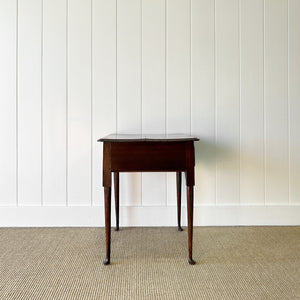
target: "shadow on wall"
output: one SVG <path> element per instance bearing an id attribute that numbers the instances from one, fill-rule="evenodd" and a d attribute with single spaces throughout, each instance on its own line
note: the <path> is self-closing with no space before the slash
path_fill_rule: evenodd
<path id="1" fill-rule="evenodd" d="M 266 191 L 266 201 L 270 203 L 287 203 L 289 196 L 289 173 L 288 156 L 276 156 L 276 151 L 270 151 L 265 163 L 263 144 L 256 143 L 250 144 L 240 151 L 240 145 L 238 144 L 233 147 L 212 141 L 203 139 L 195 143 L 196 181 L 196 187 L 198 184 L 200 203 L 211 202 L 213 200 L 207 200 L 207 197 L 222 197 L 222 199 L 216 199 L 224 203 L 230 203 L 230 192 L 234 196 L 233 202 L 238 200 L 242 203 L 259 203 L 263 205 Z M 291 197 L 296 198 L 297 190 L 294 185 L 295 180 L 291 180 Z M 300 166 L 295 161 L 292 167 L 296 169 Z M 217 192 L 217 196 L 215 196 L 214 191 L 207 191 L 214 188 Z M 229 192 L 228 196 L 223 194 Z"/>
<path id="2" fill-rule="evenodd" d="M 244 151 L 240 152 L 239 144 L 235 147 L 231 147 L 225 144 L 221 145 L 221 143 L 216 144 L 215 142 L 208 141 L 204 139 L 199 140 L 201 141 L 195 143 L 195 159 L 196 165 L 201 164 L 207 167 L 209 167 L 216 164 L 216 162 L 219 164 L 225 163 L 229 161 L 231 162 L 235 161 L 239 165 L 240 163 L 254 166 L 254 168 L 259 169 L 264 166 L 263 149 L 260 155 L 256 153 L 255 148 L 252 152 L 250 151 Z M 283 166 L 277 162 L 278 167 L 281 165 L 279 169 Z M 275 161 L 272 163 L 276 163 Z"/>
<path id="3" fill-rule="evenodd" d="M 214 142 L 209 141 L 201 138 L 199 142 L 195 142 L 195 161 L 196 165 L 201 164 L 209 167 L 210 166 L 215 165 L 217 160 L 220 161 L 224 161 L 232 157 L 237 154 L 233 149 L 225 145 L 221 147 Z"/>

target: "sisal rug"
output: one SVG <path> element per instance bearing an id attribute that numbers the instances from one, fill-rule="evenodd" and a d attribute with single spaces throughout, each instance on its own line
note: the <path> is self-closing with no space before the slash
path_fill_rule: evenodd
<path id="1" fill-rule="evenodd" d="M 195 266 L 188 265 L 187 240 L 187 231 L 178 232 L 176 228 L 121 228 L 119 232 L 112 231 L 111 266 L 104 266 L 102 262 L 105 256 L 104 228 L 0 228 L 0 300 L 13 299 L 133 299 L 213 299 L 300 299 L 300 227 L 195 227 L 194 232 L 194 258 L 197 262 Z"/>

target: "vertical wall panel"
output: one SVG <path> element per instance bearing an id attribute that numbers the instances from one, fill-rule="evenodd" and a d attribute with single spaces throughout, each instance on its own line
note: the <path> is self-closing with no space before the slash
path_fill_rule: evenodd
<path id="1" fill-rule="evenodd" d="M 42 17 L 42 4 L 41 0 L 19 0 L 18 11 L 18 15 L 19 19 L 18 24 L 18 173 L 18 201 L 19 205 L 41 205 L 41 121 L 41 51 L 42 45 L 41 41 Z"/>
<path id="2" fill-rule="evenodd" d="M 93 205 L 103 205 L 102 170 L 103 157 L 102 156 L 102 144 L 96 140 L 108 134 L 116 132 L 116 1 L 98 0 L 93 0 L 92 31 L 93 46 L 92 51 L 92 68 L 93 72 L 92 83 L 92 100 L 93 114 L 92 118 L 93 122 L 93 136 L 92 140 L 93 146 L 93 157 L 92 161 L 93 173 Z"/>
<path id="3" fill-rule="evenodd" d="M 190 1 L 178 0 L 167 1 L 167 37 L 167 91 L 167 129 L 168 133 L 181 133 L 190 134 Z"/>
<path id="4" fill-rule="evenodd" d="M 195 204 L 215 204 L 215 171 L 216 167 L 215 160 L 215 118 L 214 67 L 214 1 L 208 0 L 192 0 L 192 5 L 191 9 L 192 13 L 191 51 L 192 81 L 191 89 L 192 109 L 192 134 L 200 137 L 201 141 L 195 143 L 196 164 L 195 169 L 196 182 L 195 189 Z"/>
<path id="5" fill-rule="evenodd" d="M 241 134 L 241 162 L 240 199 L 241 203 L 255 203 L 264 204 L 264 132 L 263 79 L 263 0 L 245 0 L 240 2 L 241 38 L 241 122 L 240 126 Z"/>
<path id="6" fill-rule="evenodd" d="M 122 0 L 117 2 L 117 80 L 117 129 L 118 133 L 141 133 L 141 0 Z M 123 174 L 120 177 L 120 194 L 122 195 L 121 204 L 130 205 L 139 205 L 141 202 L 141 173 Z"/>
<path id="7" fill-rule="evenodd" d="M 166 21 L 167 27 L 166 37 L 167 67 L 167 80 L 166 84 L 167 92 L 167 110 L 166 114 L 167 118 L 167 133 L 179 133 L 190 134 L 190 1 L 178 0 L 167 1 Z M 167 203 L 170 205 L 176 205 L 176 177 L 174 173 L 168 173 L 167 180 Z M 183 203 L 185 204 L 186 194 L 184 186 L 183 193 Z M 182 176 L 184 185 L 186 177 Z"/>
<path id="8" fill-rule="evenodd" d="M 16 172 L 16 144 L 16 74 L 16 46 L 17 30 L 16 26 L 17 22 L 17 10 L 16 1 L 6 0 L 0 0 L 0 39 L 1 43 L 0 52 L 0 140 L 2 140 L 0 154 L 0 205 L 16 205 L 16 193 L 17 189 L 16 180 L 17 173 Z"/>
<path id="9" fill-rule="evenodd" d="M 275 203 L 287 203 L 289 194 L 288 189 L 288 122 L 288 105 L 287 74 L 288 51 L 287 42 L 288 38 L 287 31 L 287 0 L 266 0 L 265 3 L 265 105 L 266 161 L 266 201 L 268 204 Z"/>
<path id="10" fill-rule="evenodd" d="M 43 72 L 42 76 L 43 80 L 43 90 L 42 94 L 43 112 L 43 186 L 43 205 L 66 205 L 66 3 L 59 0 L 43 0 Z"/>
<path id="11" fill-rule="evenodd" d="M 143 134 L 158 134 L 165 133 L 165 1 L 157 0 L 144 0 L 142 3 L 142 130 Z M 142 173 L 142 197 L 143 205 L 165 205 L 166 183 L 166 173 Z"/>
<path id="12" fill-rule="evenodd" d="M 68 149 L 68 205 L 91 205 L 91 1 L 69 0 L 68 3 L 68 94 L 68 141 L 67 145 Z"/>
<path id="13" fill-rule="evenodd" d="M 290 126 L 290 197 L 291 203 L 300 203 L 300 136 L 299 132 L 300 124 L 300 1 L 296 0 L 289 0 L 289 28 L 290 32 L 289 39 L 289 82 Z"/>
<path id="14" fill-rule="evenodd" d="M 239 199 L 239 103 L 239 4 L 238 0 L 230 0 L 226 1 L 218 0 L 216 2 L 216 119 L 216 148 L 217 170 L 216 180 L 217 194 L 217 204 L 228 203 L 238 203 Z"/>

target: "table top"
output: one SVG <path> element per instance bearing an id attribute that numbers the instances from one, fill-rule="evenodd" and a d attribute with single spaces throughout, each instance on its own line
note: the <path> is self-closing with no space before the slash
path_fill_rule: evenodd
<path id="1" fill-rule="evenodd" d="M 168 142 L 187 141 L 199 141 L 199 138 L 198 138 L 194 136 L 181 134 L 128 134 L 111 134 L 106 136 L 99 139 L 98 142 L 148 142 L 146 141 L 153 142 Z"/>

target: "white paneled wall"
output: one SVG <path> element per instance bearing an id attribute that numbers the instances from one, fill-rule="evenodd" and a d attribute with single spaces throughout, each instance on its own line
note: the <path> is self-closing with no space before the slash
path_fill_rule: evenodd
<path id="1" fill-rule="evenodd" d="M 102 179 L 102 146 L 96 139 L 110 133 L 183 133 L 196 135 L 202 140 L 196 144 L 195 225 L 300 224 L 300 0 L 63 0 L 0 0 L 0 226 L 91 226 L 104 225 Z M 121 174 L 121 225 L 176 225 L 176 197 L 175 174 L 167 173 Z M 183 206 L 186 199 L 183 179 Z M 184 208 L 182 218 L 186 221 Z"/>
<path id="2" fill-rule="evenodd" d="M 0 164 L 0 189 L 1 193 L 0 200 L 0 205 L 10 205 L 14 206 L 18 204 L 17 195 L 17 185 L 18 181 L 17 174 L 17 168 L 18 164 L 17 159 L 17 146 L 18 142 L 17 129 L 17 105 L 16 101 L 17 93 L 17 46 L 17 7 L 16 2 L 8 0 L 5 1 L 1 0 L 0 17 L 0 102 L 0 137 L 1 141 Z"/>
<path id="3" fill-rule="evenodd" d="M 68 0 L 68 6 L 67 17 L 68 21 L 67 26 L 67 89 L 68 93 L 67 98 L 67 200 L 67 205 L 91 205 L 91 194 L 92 140 L 91 128 L 92 118 L 92 100 L 91 81 L 92 59 L 91 20 L 91 1 L 73 0 Z"/>
<path id="4" fill-rule="evenodd" d="M 264 22 L 264 8 L 261 0 L 249 0 L 241 2 L 240 9 L 240 200 L 242 204 L 259 204 L 264 203 L 265 191 L 264 154 L 264 56 L 264 31 L 262 30 Z"/>
<path id="5" fill-rule="evenodd" d="M 42 201 L 43 205 L 48 206 L 65 206 L 67 198 L 67 135 L 67 71 L 67 45 L 66 41 L 67 33 L 67 5 L 60 5 L 61 0 L 43 1 L 43 42 L 42 46 L 43 56 L 42 64 L 43 68 L 42 79 L 42 114 L 43 118 L 42 133 L 43 164 L 42 169 L 43 188 Z"/>
<path id="6" fill-rule="evenodd" d="M 239 151 L 240 143 L 240 71 L 239 14 L 239 0 L 230 0 L 226 1 L 220 0 L 215 1 L 215 81 L 216 91 L 215 102 L 216 126 L 216 198 L 218 204 L 239 204 L 240 155 Z"/>
<path id="7" fill-rule="evenodd" d="M 289 100 L 288 95 L 288 26 L 287 17 L 288 7 L 286 1 L 278 0 L 265 0 L 265 70 L 264 74 L 265 124 L 265 150 L 266 194 L 265 203 L 288 203 L 289 185 L 289 135 L 288 124 L 289 120 L 288 107 Z"/>
<path id="8" fill-rule="evenodd" d="M 42 45 L 42 2 L 39 0 L 20 0 L 18 3 L 17 20 L 18 24 L 17 31 L 17 79 L 16 96 L 17 104 L 17 171 L 17 203 L 21 206 L 33 206 L 42 204 L 42 119 Z M 1 68 L 3 73 L 7 70 Z M 5 173 L 3 175 L 5 181 Z"/>
<path id="9" fill-rule="evenodd" d="M 300 95 L 300 86 L 299 82 L 300 74 L 300 38 L 299 40 L 300 32 L 300 20 L 299 16 L 300 6 L 300 1 L 296 0 L 290 0 L 288 9 L 289 13 L 289 33 L 288 37 L 289 43 L 288 80 L 289 108 L 288 106 L 289 120 L 289 167 L 290 175 L 289 179 L 290 195 L 290 203 L 299 203 L 300 191 L 299 176 L 300 178 L 300 153 L 299 130 Z"/>

